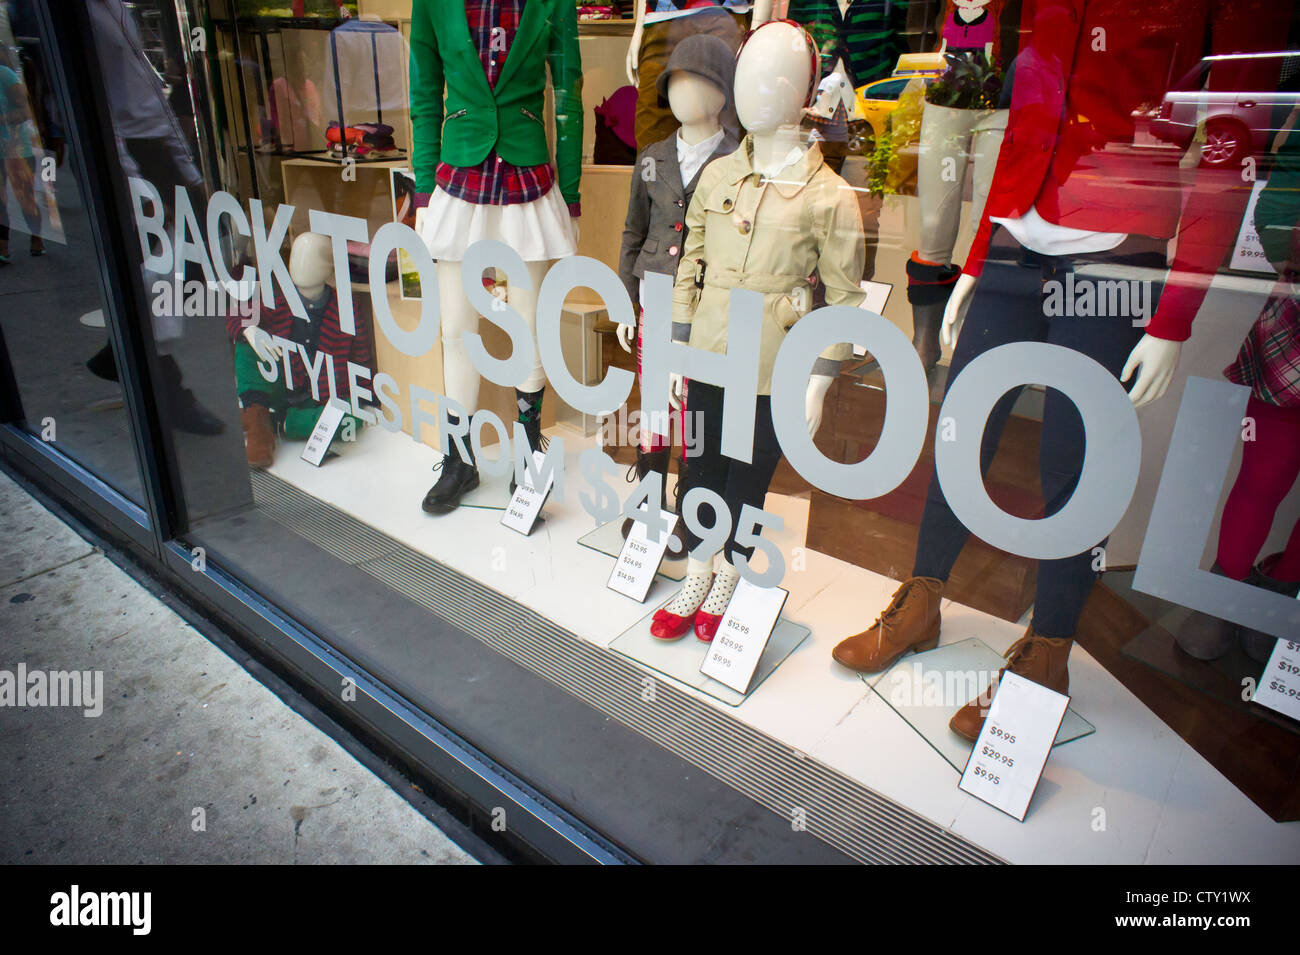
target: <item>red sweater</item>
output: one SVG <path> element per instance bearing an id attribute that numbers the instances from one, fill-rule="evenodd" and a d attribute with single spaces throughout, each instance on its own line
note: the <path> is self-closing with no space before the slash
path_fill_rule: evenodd
<path id="1" fill-rule="evenodd" d="M 1167 91 L 1208 53 L 1261 52 L 1284 47 L 1291 10 L 1287 0 L 1025 0 L 1021 28 L 1029 33 L 1016 60 L 1009 120 L 984 213 L 963 271 L 979 276 L 988 252 L 992 217 L 1017 218 L 1033 207 L 1048 222 L 1079 229 L 1178 239 L 1171 272 L 1147 332 L 1162 339 L 1185 340 L 1210 282 L 1235 240 L 1252 185 L 1238 170 L 1177 170 L 1168 150 L 1134 147 L 1134 109 L 1158 107 Z M 1241 60 L 1211 65 L 1210 89 L 1269 92 L 1277 88 L 1276 62 Z"/>
<path id="2" fill-rule="evenodd" d="M 315 349 L 307 345 L 312 361 L 316 361 L 316 351 L 323 352 L 326 357 L 320 362 L 317 378 L 318 393 L 322 402 L 328 401 L 331 392 L 326 361 L 334 368 L 334 395 L 344 401 L 351 400 L 347 366 L 349 361 L 374 371 L 374 362 L 368 308 L 354 296 L 354 316 L 357 335 L 349 335 L 342 330 L 339 321 L 336 290 L 329 286 L 329 295 L 326 302 Z M 269 335 L 290 338 L 294 323 L 294 317 L 282 295 L 277 293 L 275 306 L 271 309 L 261 308 L 256 324 Z M 295 349 L 291 354 L 292 392 L 309 391 L 311 386 L 307 368 L 300 350 Z M 246 325 L 237 313 L 227 317 L 228 333 L 233 341 L 239 342 Z"/>

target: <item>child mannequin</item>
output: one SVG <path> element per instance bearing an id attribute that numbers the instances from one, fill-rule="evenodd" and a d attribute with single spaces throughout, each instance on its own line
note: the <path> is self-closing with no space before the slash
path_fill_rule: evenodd
<path id="1" fill-rule="evenodd" d="M 706 487 L 722 496 L 730 513 L 714 516 L 734 526 L 744 505 L 760 508 L 781 454 L 771 421 L 770 392 L 772 365 L 786 330 L 798 320 L 812 297 L 808 275 L 818 273 L 829 305 L 860 305 L 864 294 L 859 287 L 864 261 L 862 225 L 855 194 L 823 161 L 819 147 L 809 144 L 799 123 L 818 86 L 818 57 L 810 36 L 796 24 L 776 20 L 753 32 L 738 56 L 735 81 L 736 111 L 748 135 L 736 152 L 711 164 L 702 175 L 686 219 L 690 230 L 677 277 L 673 302 L 673 338 L 719 354 L 726 350 L 728 305 L 731 289 L 739 284 L 762 289 L 764 313 L 752 461 L 734 461 L 720 452 L 723 389 L 699 381 L 691 383 L 691 412 L 701 418 L 702 451 L 687 471 L 687 487 Z M 739 579 L 734 557 L 750 557 L 752 549 L 739 546 L 730 538 L 716 576 L 713 557 L 691 556 L 681 591 L 654 616 L 650 632 L 658 639 L 677 639 L 693 626 L 699 639 L 711 641 Z M 824 397 L 852 346 L 843 343 L 827 349 L 814 366 L 806 395 L 806 418 L 810 435 L 819 428 Z M 671 403 L 680 408 L 685 383 L 673 374 Z M 694 549 L 701 543 L 688 532 L 688 545 Z"/>
<path id="2" fill-rule="evenodd" d="M 734 152 L 738 142 L 721 124 L 721 117 L 729 107 L 734 76 L 734 54 L 724 41 L 712 35 L 687 36 L 675 49 L 657 83 L 660 97 L 665 96 L 680 127 L 675 134 L 642 150 L 636 160 L 620 256 L 619 273 L 633 302 L 641 302 L 641 281 L 647 271 L 675 275 L 686 238 L 685 217 L 701 172 L 712 160 Z M 667 438 L 642 428 L 634 473 L 638 481 L 652 471 L 666 476 L 672 443 L 671 427 Z M 633 351 L 632 328 L 619 325 L 618 340 L 625 352 Z M 687 465 L 684 452 L 679 464 L 678 490 Z M 640 369 L 640 328 L 637 335 L 638 373 Z M 624 537 L 631 530 L 630 518 L 623 525 Z M 683 420 L 680 410 L 676 418 L 682 434 Z M 680 492 L 673 510 L 679 512 Z"/>

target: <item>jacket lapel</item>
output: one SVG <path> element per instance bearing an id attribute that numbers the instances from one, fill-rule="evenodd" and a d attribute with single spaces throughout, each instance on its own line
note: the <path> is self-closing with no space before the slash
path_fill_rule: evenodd
<path id="1" fill-rule="evenodd" d="M 467 15 L 463 2 L 456 2 L 432 7 L 438 10 L 448 25 L 447 38 L 448 49 L 439 49 L 445 61 L 451 61 L 450 53 L 460 53 L 467 62 L 461 71 L 474 77 L 472 81 L 480 88 L 481 96 L 491 99 L 492 91 L 489 85 L 479 57 L 477 44 L 470 32 Z M 439 24 L 434 24 L 435 36 L 439 33 Z M 448 80 L 452 79 L 448 71 Z"/>
<path id="2" fill-rule="evenodd" d="M 497 89 L 504 89 L 517 69 L 520 62 L 527 58 L 532 47 L 542 35 L 546 26 L 549 3 L 545 0 L 526 0 L 522 17 L 501 72 L 497 81 Z"/>

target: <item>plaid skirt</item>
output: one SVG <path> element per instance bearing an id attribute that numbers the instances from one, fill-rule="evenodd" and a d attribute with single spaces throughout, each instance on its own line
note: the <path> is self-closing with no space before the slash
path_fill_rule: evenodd
<path id="1" fill-rule="evenodd" d="M 1229 380 L 1249 387 L 1258 399 L 1280 407 L 1300 407 L 1300 291 L 1300 287 L 1285 279 L 1277 285 L 1243 343 L 1236 359 L 1223 373 Z"/>

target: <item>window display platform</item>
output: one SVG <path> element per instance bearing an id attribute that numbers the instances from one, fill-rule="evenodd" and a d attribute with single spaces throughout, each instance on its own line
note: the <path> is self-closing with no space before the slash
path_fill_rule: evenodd
<path id="1" fill-rule="evenodd" d="M 419 511 L 439 454 L 405 436 L 369 426 L 343 454 L 317 469 L 297 458 L 302 447 L 286 442 L 269 474 L 253 474 L 258 503 L 290 529 L 299 519 L 287 484 L 333 508 L 344 541 L 349 528 L 362 523 L 410 549 L 412 558 L 447 564 L 497 594 L 506 611 L 513 600 L 551 625 L 503 636 L 494 646 L 788 819 L 802 809 L 809 832 L 862 860 L 1000 857 L 1008 861 L 1089 863 L 1291 861 L 1300 856 L 1300 823 L 1276 824 L 1079 646 L 1071 658 L 1071 692 L 1075 706 L 1096 726 L 1096 733 L 1054 750 L 1024 824 L 958 790 L 958 771 L 859 676 L 835 664 L 829 652 L 839 640 L 871 623 L 897 585 L 884 576 L 804 548 L 808 500 L 770 494 L 765 507 L 785 518 L 785 529 L 774 538 L 788 562 L 786 617 L 812 632 L 742 704 L 733 708 L 688 685 L 664 680 L 659 697 L 682 701 L 674 720 L 640 701 L 641 682 L 632 669 L 621 687 L 584 684 L 560 670 L 573 665 L 573 651 L 558 640 L 569 635 L 611 659 L 610 644 L 669 594 L 673 584 L 660 578 L 643 605 L 605 588 L 613 558 L 578 543 L 596 524 L 579 503 L 578 453 L 595 442 L 561 427 L 550 432 L 565 441 L 567 488 L 547 503 L 545 520 L 527 538 L 500 526 L 497 510 L 467 507 L 437 518 Z M 1022 626 L 946 601 L 942 646 L 977 638 L 999 653 L 1022 635 Z M 387 576 L 381 561 L 362 561 L 357 565 L 429 606 L 413 574 Z M 545 639 L 557 640 L 553 653 L 546 653 Z"/>

